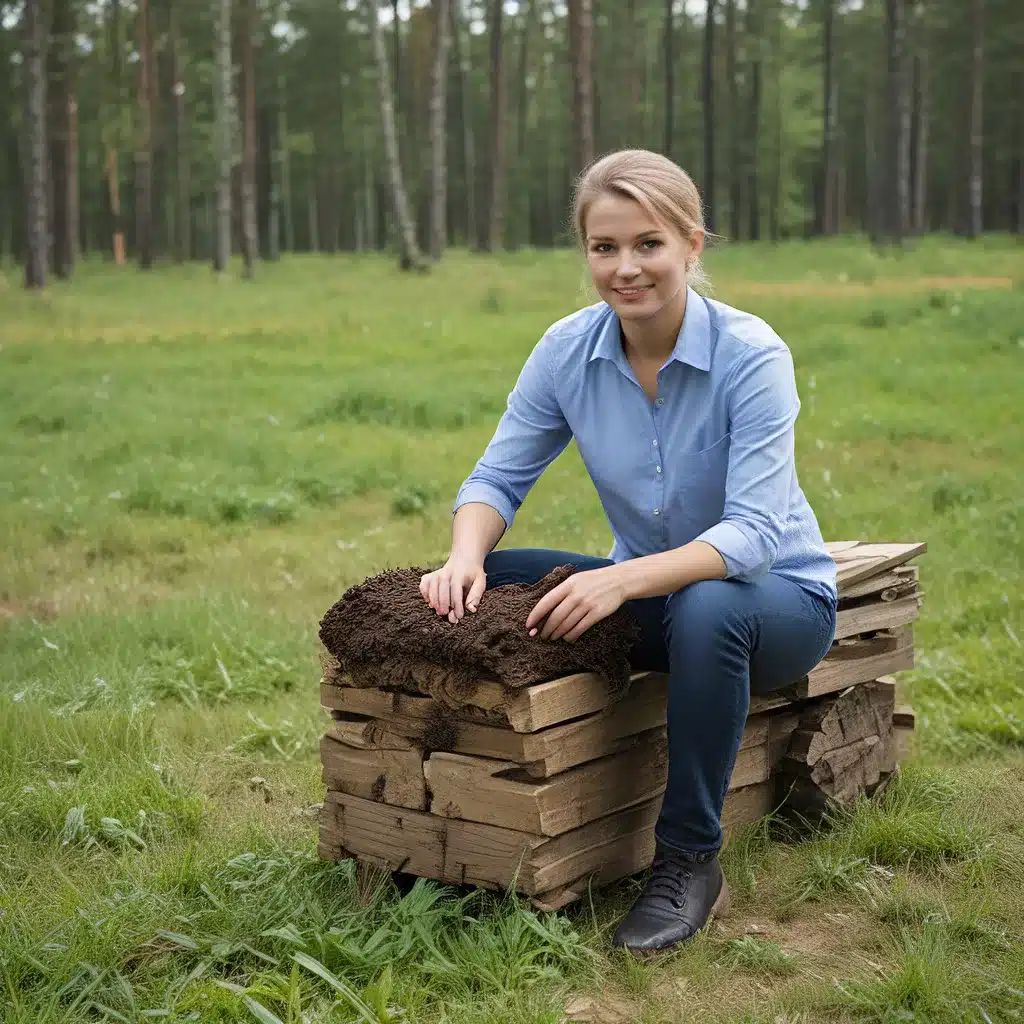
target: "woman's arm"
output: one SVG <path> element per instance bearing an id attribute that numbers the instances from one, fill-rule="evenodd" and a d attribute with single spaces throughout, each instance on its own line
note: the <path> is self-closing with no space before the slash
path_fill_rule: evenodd
<path id="1" fill-rule="evenodd" d="M 554 339 L 546 334 L 529 356 L 508 399 L 507 407 L 486 450 L 460 489 L 455 505 L 456 512 L 467 503 L 478 502 L 488 505 L 500 514 L 507 528 L 511 528 L 517 511 L 542 472 L 567 445 L 572 435 L 557 398 L 553 371 L 550 362 L 550 349 Z"/>
<path id="2" fill-rule="evenodd" d="M 474 611 L 486 587 L 483 561 L 511 525 L 522 502 L 545 467 L 563 450 L 572 435 L 557 399 L 548 350 L 550 339 L 546 334 L 527 359 L 490 444 L 459 491 L 454 508 L 451 552 L 445 566 L 421 578 L 420 590 L 426 601 L 438 614 L 447 615 L 453 623 L 462 618 L 465 610 Z"/>

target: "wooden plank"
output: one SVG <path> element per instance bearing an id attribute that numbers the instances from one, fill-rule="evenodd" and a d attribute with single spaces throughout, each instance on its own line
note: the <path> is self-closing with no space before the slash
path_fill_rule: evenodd
<path id="1" fill-rule="evenodd" d="M 912 595 L 889 602 L 877 601 L 857 607 L 840 609 L 837 614 L 837 622 L 835 640 L 883 629 L 891 629 L 906 625 L 914 621 L 919 616 L 920 604 L 918 596 Z"/>
<path id="2" fill-rule="evenodd" d="M 621 853 L 624 847 L 649 860 L 653 852 L 653 828 L 660 809 L 660 798 L 597 820 L 554 838 L 544 839 L 473 822 L 449 821 L 445 866 L 446 880 L 466 884 L 478 884 L 483 880 L 503 887 L 514 883 L 519 891 L 529 895 L 551 890 L 589 873 L 600 870 L 603 862 Z"/>
<path id="3" fill-rule="evenodd" d="M 325 845 L 339 847 L 370 861 L 385 865 L 392 871 L 402 870 L 418 876 L 443 880 L 444 851 L 446 832 L 445 820 L 422 812 L 393 807 L 345 794 L 329 792 L 325 801 L 321 820 L 320 839 Z"/>
<path id="4" fill-rule="evenodd" d="M 874 680 L 886 674 L 912 669 L 914 665 L 913 633 L 909 629 L 898 637 L 865 640 L 849 647 L 834 647 L 832 652 L 802 680 L 785 690 L 794 699 L 805 699 L 844 689 L 849 686 Z"/>
<path id="5" fill-rule="evenodd" d="M 725 831 L 755 822 L 773 811 L 775 804 L 773 779 L 741 788 L 728 793 L 720 816 L 721 826 Z"/>
<path id="6" fill-rule="evenodd" d="M 607 707 L 615 698 L 615 692 L 605 677 L 595 673 L 579 673 L 529 687 L 521 691 L 508 702 L 505 712 L 511 727 L 517 732 L 532 732 L 581 717 Z M 633 680 L 642 679 L 641 675 L 634 673 Z M 628 699 L 628 693 L 621 698 Z"/>
<path id="7" fill-rule="evenodd" d="M 434 698 L 378 689 L 335 685 L 324 683 L 321 687 L 321 705 L 328 709 L 389 720 L 395 717 L 415 719 L 426 722 L 441 706 Z M 468 705 L 455 710 L 445 708 L 445 713 L 458 721 L 475 722 L 503 729 L 508 721 L 500 709 L 487 709 L 472 705 Z"/>
<path id="8" fill-rule="evenodd" d="M 530 901 L 536 909 L 544 911 L 562 909 L 585 894 L 589 886 L 596 886 L 620 879 L 644 870 L 649 866 L 654 854 L 654 840 L 652 827 L 640 842 L 634 841 L 617 850 L 606 848 L 599 870 L 534 897 Z M 771 782 L 765 782 L 729 792 L 723 809 L 722 824 L 727 834 L 731 830 L 754 822 L 772 811 L 774 804 L 774 789 Z"/>
<path id="9" fill-rule="evenodd" d="M 901 544 L 862 544 L 853 548 L 833 553 L 833 558 L 837 564 L 837 582 L 840 593 L 845 586 L 903 564 L 927 551 L 927 543 L 903 543 Z"/>
<path id="10" fill-rule="evenodd" d="M 667 743 L 664 727 L 640 736 L 637 745 L 624 753 L 605 757 L 540 781 L 529 778 L 517 764 L 449 753 L 433 753 L 423 768 L 432 794 L 431 812 L 442 816 L 475 821 L 551 836 L 561 834 L 595 819 L 658 796 L 663 792 L 667 773 Z"/>
<path id="11" fill-rule="evenodd" d="M 533 780 L 519 767 L 511 763 L 447 753 L 434 753 L 424 766 L 428 786 L 433 794 L 430 809 L 434 814 L 551 836 L 558 835 L 603 816 L 662 795 L 667 777 L 667 742 L 663 727 L 640 736 L 635 747 L 621 754 L 601 758 L 543 780 Z M 732 790 L 769 779 L 769 748 L 766 742 L 740 749 L 729 784 Z"/>
<path id="12" fill-rule="evenodd" d="M 589 875 L 605 882 L 648 866 L 654 851 L 653 828 L 660 811 L 661 797 L 594 821 L 550 839 L 482 823 L 452 820 L 421 812 L 391 807 L 346 794 L 328 793 L 321 825 L 320 846 L 322 853 L 352 854 L 371 863 L 452 883 L 504 887 L 515 881 L 517 890 L 528 895 L 549 892 Z M 728 793 L 722 816 L 723 827 L 729 829 L 755 820 L 772 810 L 772 784 L 769 780 Z"/>
<path id="13" fill-rule="evenodd" d="M 593 716 L 526 736 L 528 752 L 534 755 L 528 759 L 527 770 L 533 778 L 544 778 L 599 757 L 608 751 L 608 744 L 666 724 L 667 677 L 658 674 L 645 685 L 642 696 L 637 694 Z M 761 716 L 748 719 L 740 747 L 753 746 L 767 742 L 767 721 Z"/>
<path id="14" fill-rule="evenodd" d="M 328 788 L 349 794 L 398 806 L 426 811 L 427 803 L 423 766 L 424 755 L 422 749 L 407 742 L 405 749 L 361 747 L 351 746 L 328 734 L 321 741 L 322 778 Z"/>
<path id="15" fill-rule="evenodd" d="M 861 545 L 862 541 L 832 541 L 825 543 L 825 548 L 827 552 L 835 558 L 835 556 L 844 552 L 848 551 Z"/>
<path id="16" fill-rule="evenodd" d="M 899 568 L 909 568 L 918 569 L 917 565 L 910 567 L 899 567 L 854 583 L 844 588 L 840 600 L 840 608 L 844 607 L 845 602 L 876 595 L 881 600 L 887 600 L 883 595 L 892 591 L 898 592 L 903 588 L 908 588 L 907 593 L 913 592 L 917 585 L 917 580 L 899 572 Z"/>
<path id="17" fill-rule="evenodd" d="M 900 704 L 895 707 L 893 717 L 893 722 L 894 726 L 912 731 L 915 726 L 915 714 L 913 709 L 910 705 L 904 704 Z"/>

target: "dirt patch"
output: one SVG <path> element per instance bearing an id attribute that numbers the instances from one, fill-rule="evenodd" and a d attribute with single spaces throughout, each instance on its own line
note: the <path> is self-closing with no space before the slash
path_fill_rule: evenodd
<path id="1" fill-rule="evenodd" d="M 878 931 L 878 926 L 871 916 L 862 911 L 853 909 L 827 909 L 823 906 L 813 906 L 782 923 L 766 915 L 754 913 L 735 914 L 721 922 L 715 937 L 723 939 L 741 938 L 748 935 L 778 943 L 784 951 L 814 961 L 847 960 L 854 949 L 865 949 L 871 946 Z"/>
<path id="2" fill-rule="evenodd" d="M 1014 279 L 1007 277 L 962 276 L 926 276 L 914 278 L 889 278 L 872 282 L 836 281 L 746 282 L 741 281 L 724 283 L 722 290 L 732 295 L 770 296 L 802 298 L 831 297 L 853 297 L 883 294 L 911 294 L 936 290 L 1008 290 L 1014 287 Z"/>
<path id="3" fill-rule="evenodd" d="M 33 599 L 26 602 L 21 602 L 7 598 L 0 598 L 0 620 L 12 620 L 20 618 L 34 618 L 45 621 L 51 621 L 57 617 L 58 609 L 56 602 L 46 599 Z"/>
<path id="4" fill-rule="evenodd" d="M 576 567 L 569 565 L 556 569 L 534 585 L 510 584 L 485 592 L 477 610 L 454 625 L 427 606 L 418 589 L 423 570 L 416 568 L 386 571 L 350 589 L 325 614 L 320 625 L 320 637 L 327 650 L 336 658 L 342 671 L 350 672 L 354 681 L 367 678 L 371 666 L 387 667 L 391 687 L 416 689 L 414 675 L 402 667 L 429 661 L 450 678 L 444 690 L 455 699 L 471 696 L 481 678 L 495 678 L 508 687 L 519 688 L 584 670 L 600 673 L 619 691 L 627 689 L 630 672 L 628 654 L 640 632 L 631 614 L 623 608 L 586 631 L 574 644 L 529 637 L 524 624 L 533 605 L 545 594 L 571 576 Z"/>
<path id="5" fill-rule="evenodd" d="M 599 996 L 587 995 L 571 997 L 565 1004 L 565 1021 L 574 1024 L 632 1024 L 639 1019 L 641 1009 L 635 1001 L 623 995 L 605 989 Z"/>

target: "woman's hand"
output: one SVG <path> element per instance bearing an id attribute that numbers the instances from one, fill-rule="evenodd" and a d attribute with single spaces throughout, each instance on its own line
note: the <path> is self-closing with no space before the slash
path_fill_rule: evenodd
<path id="1" fill-rule="evenodd" d="M 442 568 L 421 577 L 420 592 L 424 599 L 437 614 L 447 616 L 450 622 L 454 624 L 463 618 L 466 610 L 475 612 L 486 587 L 486 575 L 481 561 L 453 554 Z"/>
<path id="2" fill-rule="evenodd" d="M 615 565 L 575 573 L 567 580 L 550 591 L 534 606 L 527 619 L 526 626 L 531 636 L 539 634 L 541 638 L 555 640 L 563 638 L 568 642 L 573 642 L 594 624 L 614 613 L 625 601 L 625 591 Z"/>

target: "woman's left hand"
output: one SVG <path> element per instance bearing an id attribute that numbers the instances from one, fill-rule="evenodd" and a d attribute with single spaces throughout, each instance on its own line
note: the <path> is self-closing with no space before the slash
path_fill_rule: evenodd
<path id="1" fill-rule="evenodd" d="M 556 640 L 560 638 L 572 643 L 594 624 L 614 613 L 625 601 L 624 589 L 613 565 L 576 573 L 542 597 L 532 609 L 525 624 L 531 636 L 538 635 L 544 639 Z"/>

